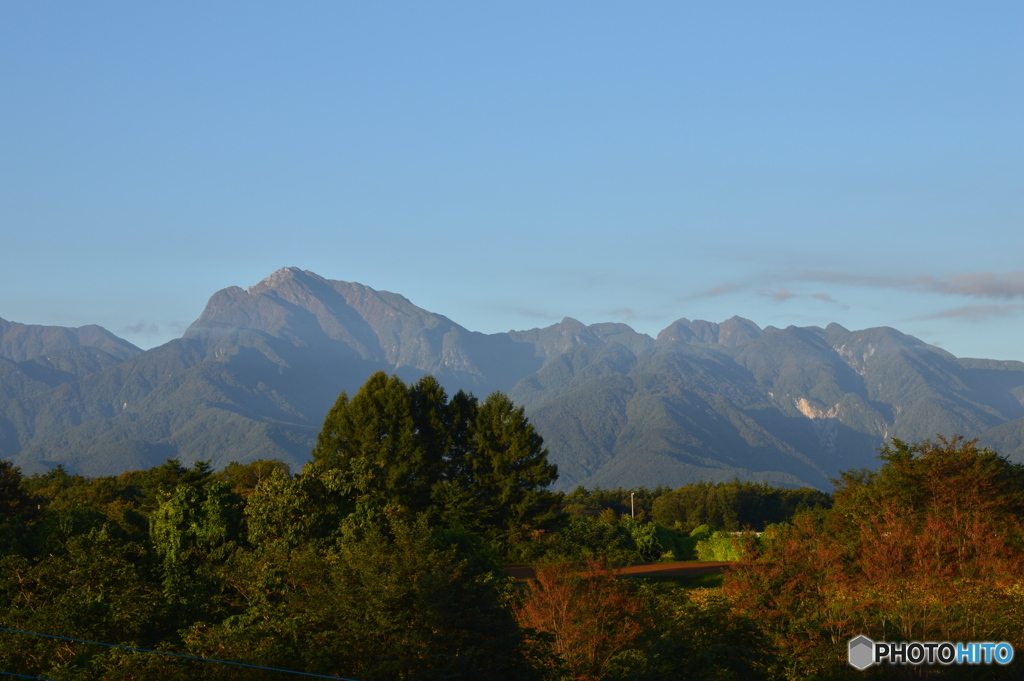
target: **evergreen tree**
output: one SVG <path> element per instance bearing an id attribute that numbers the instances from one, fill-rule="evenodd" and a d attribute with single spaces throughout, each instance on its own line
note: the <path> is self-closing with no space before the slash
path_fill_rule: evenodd
<path id="1" fill-rule="evenodd" d="M 548 462 L 542 439 L 526 418 L 522 407 L 518 407 L 504 394 L 495 391 L 477 409 L 470 433 L 470 445 L 458 463 L 461 475 L 456 481 L 471 501 L 467 506 L 472 515 L 464 518 L 465 525 L 474 529 L 488 531 L 512 530 L 541 523 L 554 516 L 552 499 L 545 490 L 557 477 L 557 468 Z"/>
<path id="2" fill-rule="evenodd" d="M 542 440 L 523 413 L 508 397 L 496 391 L 480 405 L 474 396 L 460 392 L 450 401 L 436 380 L 428 376 L 409 387 L 398 378 L 378 372 L 351 399 L 343 392 L 326 418 L 313 453 L 313 471 L 332 477 L 332 484 L 354 504 L 358 516 L 375 519 L 395 508 L 414 513 L 429 512 L 447 523 L 483 533 L 501 532 L 538 524 L 555 514 L 553 499 L 544 491 L 557 477 L 557 468 L 548 462 Z"/>
<path id="3" fill-rule="evenodd" d="M 389 505 L 423 511 L 430 503 L 431 489 L 440 477 L 442 451 L 440 447 L 445 442 L 444 419 L 435 413 L 446 400 L 443 390 L 431 379 L 422 381 L 411 389 L 397 377 L 377 371 L 351 399 L 343 391 L 327 416 L 313 452 L 313 462 L 337 472 L 342 492 L 354 499 L 359 510 L 371 515 Z"/>

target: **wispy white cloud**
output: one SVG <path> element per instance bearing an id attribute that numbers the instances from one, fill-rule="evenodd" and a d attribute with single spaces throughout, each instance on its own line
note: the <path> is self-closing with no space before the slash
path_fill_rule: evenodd
<path id="1" fill-rule="evenodd" d="M 539 320 L 550 321 L 558 316 L 545 311 L 535 309 L 518 307 L 513 311 L 517 315 L 526 318 Z"/>
<path id="2" fill-rule="evenodd" d="M 745 286 L 739 283 L 726 283 L 687 297 L 690 299 L 696 299 L 720 296 L 742 290 Z"/>
<path id="3" fill-rule="evenodd" d="M 624 322 L 645 321 L 657 321 L 664 318 L 660 315 L 648 314 L 638 312 L 631 308 L 627 307 L 614 310 L 607 314 L 612 317 L 620 320 Z"/>
<path id="4" fill-rule="evenodd" d="M 810 297 L 828 303 L 839 306 L 842 310 L 850 310 L 850 305 L 842 303 L 829 294 L 822 292 L 818 292 L 810 295 Z"/>
<path id="5" fill-rule="evenodd" d="M 993 317 L 1003 317 L 1020 313 L 1024 313 L 1024 303 L 1015 303 L 1011 304 L 998 304 L 963 306 L 940 312 L 924 317 L 926 319 L 962 319 L 972 322 L 981 322 Z"/>
<path id="6" fill-rule="evenodd" d="M 948 275 L 918 275 L 906 277 L 884 277 L 823 271 L 811 271 L 795 276 L 797 280 L 865 287 L 909 290 L 928 293 L 992 299 L 1009 299 L 1024 298 L 1024 271 L 1019 271 L 1004 273 L 982 272 L 966 272 Z"/>
<path id="7" fill-rule="evenodd" d="M 806 271 L 789 274 L 765 274 L 742 281 L 727 282 L 688 297 L 694 299 L 708 298 L 755 289 L 759 295 L 782 301 L 801 296 L 784 285 L 806 282 L 853 287 L 899 290 L 947 296 L 969 297 L 993 300 L 1007 300 L 1024 299 L 1024 270 L 1003 273 L 985 272 L 965 272 L 943 275 L 917 275 L 902 277 L 888 277 L 829 271 Z M 850 309 L 828 293 L 818 292 L 809 295 L 814 298 L 839 305 L 846 309 Z"/>
<path id="8" fill-rule="evenodd" d="M 783 302 L 795 297 L 795 294 L 784 288 L 773 290 L 762 290 L 758 292 L 762 296 L 767 297 L 779 302 Z"/>

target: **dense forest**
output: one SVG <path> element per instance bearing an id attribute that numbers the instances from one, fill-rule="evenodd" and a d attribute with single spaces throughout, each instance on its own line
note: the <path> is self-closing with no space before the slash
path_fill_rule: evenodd
<path id="1" fill-rule="evenodd" d="M 891 444 L 881 451 L 881 469 L 845 472 L 832 494 L 746 482 L 698 483 L 679 488 L 549 491 L 557 472 L 523 410 L 500 392 L 481 400 L 461 392 L 451 397 L 429 376 L 411 385 L 378 372 L 353 396 L 341 394 L 325 421 L 309 464 L 296 474 L 280 461 L 265 460 L 215 471 L 203 461 L 187 468 L 174 459 L 151 469 L 89 479 L 61 469 L 25 477 L 9 462 L 0 462 L 0 674 L 59 680 L 347 678 L 352 679 L 825 679 L 910 677 L 1019 678 L 1018 666 L 874 667 L 859 673 L 846 662 L 847 641 L 859 634 L 890 641 L 1008 641 L 1020 649 L 1024 620 L 1024 468 L 962 439 Z M 611 568 L 626 564 L 696 559 L 734 561 L 724 576 L 666 579 L 616 578 Z M 535 565 L 537 579 L 516 584 L 503 568 L 513 564 Z"/>

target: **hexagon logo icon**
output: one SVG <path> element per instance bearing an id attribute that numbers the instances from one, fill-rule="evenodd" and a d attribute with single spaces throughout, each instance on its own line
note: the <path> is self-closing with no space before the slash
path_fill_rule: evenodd
<path id="1" fill-rule="evenodd" d="M 849 641 L 848 656 L 849 664 L 859 670 L 863 670 L 873 664 L 873 656 L 874 642 L 863 634 Z"/>

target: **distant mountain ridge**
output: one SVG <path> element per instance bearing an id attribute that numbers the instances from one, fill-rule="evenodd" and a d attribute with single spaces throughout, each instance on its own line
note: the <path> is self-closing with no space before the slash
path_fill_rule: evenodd
<path id="1" fill-rule="evenodd" d="M 173 455 L 187 462 L 206 458 L 215 464 L 279 457 L 297 468 L 306 460 L 325 413 L 341 390 L 355 391 L 370 374 L 381 369 L 410 381 L 431 373 L 451 392 L 462 388 L 482 396 L 497 388 L 526 407 L 560 469 L 559 486 L 675 486 L 699 479 L 750 479 L 826 488 L 839 470 L 875 465 L 875 450 L 886 438 L 923 439 L 941 434 L 977 437 L 1009 456 L 1024 461 L 1024 363 L 959 358 L 888 327 L 851 331 L 840 326 L 764 328 L 737 316 L 719 324 L 680 318 L 653 338 L 617 322 L 587 325 L 570 318 L 544 328 L 490 335 L 470 331 L 444 316 L 422 310 L 403 296 L 289 267 L 277 271 L 248 289 L 230 287 L 213 294 L 203 313 L 179 339 L 144 352 L 99 327 L 35 327 L 0 320 L 0 454 L 33 473 L 58 464 L 92 476 L 154 465 Z"/>
<path id="2" fill-rule="evenodd" d="M 91 325 L 75 328 L 23 324 L 0 319 L 0 358 L 16 361 L 24 361 L 55 352 L 65 351 L 81 347 L 95 348 L 121 360 L 128 359 L 143 351 L 99 326 Z"/>

